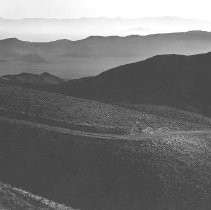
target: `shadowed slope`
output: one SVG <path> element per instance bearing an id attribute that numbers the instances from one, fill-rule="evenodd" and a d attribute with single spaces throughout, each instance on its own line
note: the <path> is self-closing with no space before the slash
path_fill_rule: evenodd
<path id="1" fill-rule="evenodd" d="M 61 89 L 65 93 L 74 96 L 87 98 L 107 102 L 120 102 L 120 101 L 132 103 L 142 104 L 144 103 L 149 104 L 166 105 L 194 111 L 210 116 L 211 112 L 210 107 L 211 104 L 210 99 L 211 98 L 210 91 L 211 87 L 210 79 L 211 73 L 210 69 L 211 63 L 211 53 L 203 54 L 190 56 L 174 55 L 164 55 L 156 56 L 140 62 L 125 65 L 104 72 L 97 76 L 79 83 L 65 83 Z"/>

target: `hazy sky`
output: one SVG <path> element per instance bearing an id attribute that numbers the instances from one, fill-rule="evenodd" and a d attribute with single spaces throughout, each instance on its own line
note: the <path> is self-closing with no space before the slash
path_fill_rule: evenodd
<path id="1" fill-rule="evenodd" d="M 173 16 L 185 18 L 211 20 L 211 14 L 210 10 L 211 6 L 211 0 L 0 0 L 0 17 L 7 18 L 17 19 L 24 18 L 68 18 L 91 17 L 105 17 L 112 18 L 116 17 L 133 18 L 149 17 L 164 16 Z"/>
<path id="2" fill-rule="evenodd" d="M 200 30 L 211 31 L 211 0 L 136 0 L 0 0 L 0 39 L 11 37 L 16 37 L 23 40 L 36 41 L 50 41 L 58 39 L 68 39 L 75 40 L 84 38 L 92 35 L 109 36 L 113 35 L 124 36 L 133 34 L 144 35 L 158 33 L 165 33 L 186 31 L 195 30 Z"/>

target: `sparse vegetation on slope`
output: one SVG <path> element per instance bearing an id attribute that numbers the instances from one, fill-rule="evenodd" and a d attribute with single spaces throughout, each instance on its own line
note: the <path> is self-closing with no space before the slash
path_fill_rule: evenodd
<path id="1" fill-rule="evenodd" d="M 120 103 L 119 105 L 127 108 L 142 112 L 157 116 L 162 117 L 173 120 L 182 121 L 186 121 L 192 123 L 204 124 L 211 125 L 211 119 L 195 113 L 181 110 L 172 107 L 162 106 L 153 105 L 147 104 L 148 105 L 138 104 L 122 104 Z"/>
<path id="2" fill-rule="evenodd" d="M 0 85 L 0 146 L 0 180 L 4 182 L 66 205 L 71 206 L 76 209 L 87 210 L 161 210 L 165 209 L 186 210 L 209 210 L 211 206 L 211 169 L 210 165 L 211 157 L 211 137 L 209 120 L 197 115 L 168 108 L 161 109 L 167 112 L 162 114 L 158 108 L 130 107 L 126 108 L 118 106 L 41 91 L 7 85 Z M 176 116 L 172 113 L 185 113 Z M 132 133 L 136 135 L 119 135 Z M 72 133 L 70 129 L 78 131 Z"/>
<path id="3" fill-rule="evenodd" d="M 161 106 L 151 105 L 129 104 L 120 103 L 118 105 L 134 110 L 142 112 L 140 113 L 145 113 L 145 117 L 140 118 L 140 119 L 137 123 L 137 128 L 142 126 L 146 128 L 146 126 L 153 128 L 159 132 L 164 132 L 170 130 L 168 131 L 184 130 L 201 129 L 199 125 L 203 125 L 209 127 L 211 126 L 211 119 L 200 115 L 195 113 L 190 112 L 176 109 L 171 107 Z"/>
<path id="4" fill-rule="evenodd" d="M 73 209 L 64 205 L 53 202 L 43 198 L 44 197 L 37 196 L 25 191 L 16 188 L 4 183 L 0 182 L 0 209 L 3 210 L 12 210 L 10 209 L 19 210 L 73 210 Z"/>
<path id="5" fill-rule="evenodd" d="M 133 123 L 137 119 L 139 112 L 129 110 L 124 108 L 120 108 L 117 106 L 108 105 L 94 101 L 75 98 L 62 95 L 29 89 L 12 86 L 2 85 L 0 87 L 0 103 L 1 113 L 7 116 L 11 116 L 15 118 L 22 118 L 30 120 L 37 120 L 38 122 L 51 123 L 72 128 L 79 129 L 84 129 L 100 131 L 111 132 L 116 129 L 117 133 L 119 129 L 119 131 L 125 133 L 129 130 Z"/>
<path id="6" fill-rule="evenodd" d="M 165 209 L 186 210 L 209 210 L 211 207 L 211 168 L 210 164 L 211 158 L 211 135 L 209 131 L 198 132 L 192 133 L 190 132 L 143 136 L 130 136 L 128 139 L 105 138 L 92 137 L 80 135 L 74 135 L 57 131 L 50 130 L 37 126 L 28 126 L 24 124 L 15 122 L 11 121 L 4 121 L 0 120 L 0 168 L 1 168 L 0 179 L 11 184 L 56 201 L 83 210 L 161 210 Z"/>
<path id="7" fill-rule="evenodd" d="M 176 120 L 158 116 L 138 110 L 132 110 L 127 108 L 101 103 L 94 101 L 70 97 L 58 94 L 18 87 L 6 85 L 0 85 L 0 112 L 3 116 L 37 122 L 80 130 L 93 132 L 97 132 L 121 134 L 130 134 L 132 129 L 137 122 L 144 124 L 144 126 L 152 127 L 154 129 L 165 127 L 169 128 L 169 130 L 194 130 L 209 129 L 211 125 L 206 122 L 193 123 L 193 121 L 189 122 L 186 120 Z"/>

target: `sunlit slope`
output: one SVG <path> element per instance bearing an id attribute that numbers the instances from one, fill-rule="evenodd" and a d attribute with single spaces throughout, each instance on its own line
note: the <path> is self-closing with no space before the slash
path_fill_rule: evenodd
<path id="1" fill-rule="evenodd" d="M 58 204 L 54 202 L 48 200 L 42 197 L 34 195 L 30 193 L 16 188 L 4 183 L 0 182 L 0 209 L 3 210 L 12 210 L 10 209 L 19 210 L 73 210 L 73 209 L 64 205 Z"/>
<path id="2" fill-rule="evenodd" d="M 127 108 L 101 103 L 94 101 L 65 96 L 60 94 L 52 93 L 41 91 L 6 85 L 0 85 L 0 114 L 7 117 L 31 121 L 63 127 L 84 131 L 104 133 L 123 134 L 130 134 L 132 130 L 137 124 L 142 126 L 143 128 L 150 127 L 156 130 L 162 128 L 167 128 L 171 131 L 178 130 L 199 130 L 210 129 L 210 124 L 208 120 L 201 120 L 204 118 L 199 115 L 194 118 L 194 119 L 186 117 L 178 119 L 167 116 L 169 112 L 167 108 L 163 113 L 163 116 L 156 113 L 151 113 L 146 110 L 133 110 L 129 107 Z"/>

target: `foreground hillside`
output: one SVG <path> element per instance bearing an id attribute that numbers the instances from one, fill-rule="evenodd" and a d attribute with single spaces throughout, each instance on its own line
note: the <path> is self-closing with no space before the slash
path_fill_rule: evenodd
<path id="1" fill-rule="evenodd" d="M 203 54 L 189 56 L 175 55 L 159 55 L 140 62 L 129 64 L 108 70 L 95 77 L 86 80 L 73 83 L 71 81 L 62 85 L 61 90 L 63 93 L 78 97 L 82 97 L 107 102 L 118 102 L 142 104 L 151 104 L 171 106 L 186 110 L 190 110 L 196 112 L 209 116 L 211 115 L 210 102 L 211 95 L 210 94 L 211 85 L 210 80 L 211 53 Z"/>
<path id="2" fill-rule="evenodd" d="M 76 134 L 49 126 L 48 127 L 35 123 L 27 124 L 20 120 L 0 118 L 0 166 L 1 170 L 0 177 L 3 181 L 60 203 L 64 203 L 77 209 L 88 210 L 147 210 L 161 210 L 165 209 L 169 210 L 173 209 L 178 210 L 209 210 L 211 207 L 211 169 L 210 165 L 211 159 L 211 136 L 210 131 L 178 132 L 138 136 L 134 135 L 129 136 L 109 137 L 102 137 L 87 135 L 83 132 Z"/>
<path id="3" fill-rule="evenodd" d="M 180 110 L 172 107 L 162 106 L 153 105 L 135 104 L 130 104 L 120 103 L 117 105 L 124 107 L 151 115 L 154 115 L 158 117 L 165 118 L 169 120 L 182 121 L 187 121 L 191 123 L 205 124 L 209 125 L 211 123 L 211 119 L 198 114 L 197 113 Z"/>
<path id="4" fill-rule="evenodd" d="M 30 193 L 13 187 L 4 183 L 0 182 L 0 209 L 5 210 L 9 210 L 13 209 L 18 210 L 72 210 L 72 208 L 67 207 L 64 205 L 58 204 L 38 196 L 36 196 Z"/>
<path id="5" fill-rule="evenodd" d="M 150 107 L 130 105 L 126 108 L 115 105 L 105 104 L 94 101 L 65 96 L 58 94 L 2 84 L 0 90 L 0 181 L 35 194 L 80 210 L 172 210 L 211 210 L 211 126 L 210 120 L 199 115 L 166 107 Z M 11 208 L 10 204 L 17 209 L 32 208 L 38 209 L 44 206 L 42 198 L 32 196 L 0 183 L 0 205 L 7 209 Z M 61 209 L 66 207 L 44 201 L 54 209 Z"/>
<path id="6" fill-rule="evenodd" d="M 144 110 L 135 110 L 132 106 L 127 108 L 113 105 L 100 103 L 95 101 L 82 99 L 66 96 L 59 94 L 13 86 L 7 85 L 0 85 L 0 114 L 3 116 L 37 122 L 69 128 L 75 130 L 79 130 L 93 132 L 121 134 L 130 134 L 136 124 L 144 129 L 148 127 L 156 130 L 164 128 L 168 128 L 170 130 L 199 130 L 210 129 L 211 125 L 211 121 L 197 114 L 193 120 L 193 114 L 186 112 L 186 117 L 178 119 L 174 119 L 174 118 L 167 108 L 163 113 L 170 116 L 160 116 L 155 113 L 149 113 Z M 179 114 L 184 115 L 184 111 Z"/>

